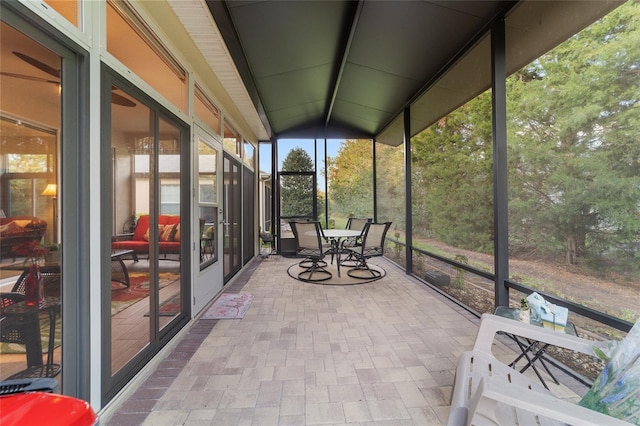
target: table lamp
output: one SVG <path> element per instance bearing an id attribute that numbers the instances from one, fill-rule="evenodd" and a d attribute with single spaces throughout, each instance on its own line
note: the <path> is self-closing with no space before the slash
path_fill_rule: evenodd
<path id="1" fill-rule="evenodd" d="M 51 196 L 53 200 L 53 243 L 57 243 L 57 203 L 56 199 L 57 193 L 57 184 L 53 183 L 47 185 L 44 191 L 40 195 Z"/>

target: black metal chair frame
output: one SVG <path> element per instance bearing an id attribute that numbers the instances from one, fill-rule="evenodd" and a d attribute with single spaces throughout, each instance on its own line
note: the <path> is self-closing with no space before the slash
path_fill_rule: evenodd
<path id="1" fill-rule="evenodd" d="M 346 272 L 350 277 L 357 278 L 379 278 L 383 275 L 380 271 L 370 268 L 367 261 L 372 258 L 384 255 L 384 244 L 387 233 L 392 222 L 376 223 L 371 222 L 366 224 L 362 236 L 362 245 L 357 249 L 349 250 L 357 265 Z M 363 271 L 367 276 L 362 276 Z"/>
<path id="2" fill-rule="evenodd" d="M 18 379 L 9 379 L 0 381 L 0 396 L 28 392 L 36 392 L 57 393 L 59 386 L 58 381 L 52 378 L 22 378 Z"/>
<path id="3" fill-rule="evenodd" d="M 328 240 L 324 235 L 321 224 L 320 223 L 320 227 L 323 244 L 323 249 L 325 250 L 325 254 L 332 254 L 331 264 L 333 262 L 333 256 L 332 252 L 333 246 L 331 246 Z M 301 267 L 307 269 L 312 266 L 313 262 L 311 259 L 304 258 L 297 264 Z M 291 222 L 302 223 L 314 222 L 310 219 L 298 219 L 300 220 L 290 221 L 289 223 L 293 232 L 294 226 Z M 325 260 L 320 260 L 317 264 L 325 269 L 328 265 Z M 327 245 L 330 245 L 328 248 L 327 249 Z"/>
<path id="4" fill-rule="evenodd" d="M 51 377 L 57 375 L 60 370 L 60 366 L 52 363 L 52 354 L 48 353 L 46 365 L 42 363 L 42 350 L 40 330 L 40 319 L 39 314 L 33 314 L 17 316 L 5 316 L 2 311 L 11 305 L 25 300 L 25 282 L 29 272 L 27 268 L 20 276 L 10 292 L 0 293 L 0 315 L 2 319 L 0 327 L 0 342 L 21 344 L 33 349 L 27 351 L 27 369 L 13 375 L 8 379 L 43 376 Z M 40 268 L 45 294 L 54 294 L 59 297 L 60 293 L 60 266 L 44 266 Z M 52 318 L 60 312 L 58 307 Z M 51 334 L 50 339 L 55 338 Z"/>
<path id="5" fill-rule="evenodd" d="M 341 265 L 354 267 L 357 266 L 357 260 L 352 250 L 362 245 L 362 237 L 366 224 L 373 222 L 372 218 L 362 218 L 350 217 L 347 222 L 345 229 L 359 230 L 362 232 L 360 236 L 353 238 L 348 238 L 342 241 L 342 244 L 340 248 L 341 251 L 348 255 L 341 261 Z"/>
<path id="6" fill-rule="evenodd" d="M 307 282 L 316 282 L 328 280 L 332 278 L 332 273 L 326 270 L 327 263 L 323 260 L 327 253 L 324 248 L 322 243 L 323 239 L 322 229 L 319 221 L 291 221 L 290 223 L 296 242 L 297 252 L 297 256 L 305 259 L 298 264 L 305 269 L 298 274 L 298 279 Z M 314 279 L 314 274 L 318 277 Z"/>

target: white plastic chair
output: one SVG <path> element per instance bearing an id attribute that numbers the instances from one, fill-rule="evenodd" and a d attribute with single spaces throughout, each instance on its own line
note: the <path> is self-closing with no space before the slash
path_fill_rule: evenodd
<path id="1" fill-rule="evenodd" d="M 594 356 L 594 347 L 605 348 L 609 342 L 605 341 L 593 341 L 513 320 L 489 314 L 483 314 L 473 350 L 463 353 L 458 362 L 448 422 L 448 426 L 473 425 L 479 426 L 488 425 L 581 425 L 606 426 L 631 425 L 626 422 L 558 398 L 536 381 L 522 374 L 493 357 L 491 349 L 496 333 L 503 332 L 520 336 Z"/>

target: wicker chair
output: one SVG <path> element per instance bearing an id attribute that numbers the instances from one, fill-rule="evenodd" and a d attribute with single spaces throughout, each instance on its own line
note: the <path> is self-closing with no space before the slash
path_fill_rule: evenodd
<path id="1" fill-rule="evenodd" d="M 26 377 L 53 376 L 59 373 L 59 366 L 52 363 L 51 354 L 48 354 L 47 364 L 43 364 L 43 356 L 40 328 L 40 316 L 36 313 L 26 313 L 22 315 L 7 315 L 3 312 L 11 305 L 25 300 L 25 284 L 29 271 L 25 270 L 20 276 L 14 285 L 11 292 L 0 293 L 0 316 L 1 320 L 0 333 L 0 342 L 21 344 L 25 345 L 26 353 L 27 369 L 8 378 Z M 60 293 L 60 266 L 43 266 L 41 270 L 45 295 L 59 297 Z M 59 314 L 59 306 L 54 314 Z"/>
<path id="2" fill-rule="evenodd" d="M 53 265 L 49 266 L 45 265 L 46 266 L 40 266 L 40 274 L 43 281 L 43 286 L 45 295 L 48 296 L 60 297 L 61 286 L 60 288 L 61 281 L 60 266 L 58 265 Z M 29 272 L 27 268 L 20 276 L 12 288 L 11 293 L 16 293 L 24 295 L 25 291 L 25 282 Z"/>

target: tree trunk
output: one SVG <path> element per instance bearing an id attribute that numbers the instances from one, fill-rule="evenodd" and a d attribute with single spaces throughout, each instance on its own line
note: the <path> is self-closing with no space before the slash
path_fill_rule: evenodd
<path id="1" fill-rule="evenodd" d="M 577 251 L 577 245 L 576 240 L 574 236 L 568 236 L 566 242 L 566 262 L 569 266 L 576 263 Z"/>

